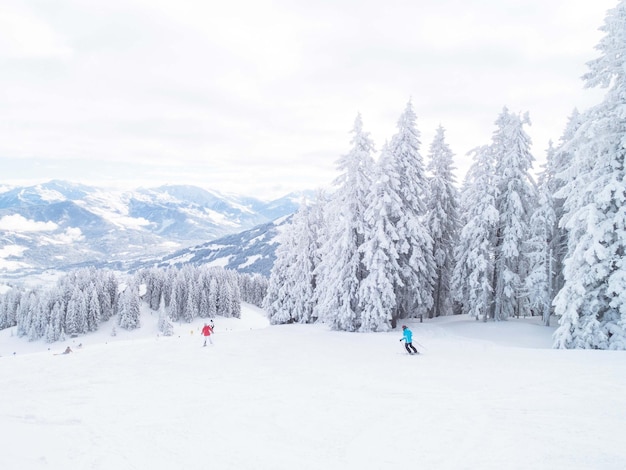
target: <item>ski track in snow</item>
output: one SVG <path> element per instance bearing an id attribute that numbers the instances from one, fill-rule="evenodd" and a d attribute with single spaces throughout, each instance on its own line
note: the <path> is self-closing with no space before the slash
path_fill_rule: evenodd
<path id="1" fill-rule="evenodd" d="M 214 345 L 202 348 L 201 319 L 189 325 L 176 325 L 174 337 L 156 337 L 156 315 L 143 310 L 142 329 L 109 337 L 110 328 L 69 341 L 76 352 L 54 357 L 67 343 L 30 342 L 10 336 L 10 331 L 0 331 L 0 434 L 3 444 L 0 459 L 0 469 L 272 469 L 385 469 L 403 467 L 430 469 L 626 469 L 626 377 L 626 354 L 608 351 L 559 351 L 550 349 L 552 330 L 529 320 L 482 324 L 458 316 L 409 323 L 422 354 L 411 358 L 398 340 L 402 333 L 354 334 L 329 331 L 324 325 L 269 325 L 258 308 L 245 305 L 240 319 L 217 318 Z"/>

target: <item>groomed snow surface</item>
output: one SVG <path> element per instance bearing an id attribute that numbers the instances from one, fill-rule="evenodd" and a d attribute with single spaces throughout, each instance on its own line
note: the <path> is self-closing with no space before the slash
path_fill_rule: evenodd
<path id="1" fill-rule="evenodd" d="M 483 324 L 460 316 L 408 323 L 423 354 L 411 357 L 404 352 L 400 332 L 365 334 L 333 332 L 323 325 L 269 326 L 260 310 L 244 304 L 241 320 L 217 318 L 213 346 L 202 347 L 201 319 L 192 324 L 175 325 L 174 337 L 157 337 L 156 314 L 142 312 L 142 329 L 110 336 L 112 326 L 104 326 L 96 333 L 52 345 L 15 338 L 9 330 L 0 331 L 0 469 L 116 469 L 272 469 L 421 469 L 626 469 L 626 354 L 620 351 L 550 350 L 552 330 L 532 319 Z M 56 356 L 69 344 L 75 352 Z"/>

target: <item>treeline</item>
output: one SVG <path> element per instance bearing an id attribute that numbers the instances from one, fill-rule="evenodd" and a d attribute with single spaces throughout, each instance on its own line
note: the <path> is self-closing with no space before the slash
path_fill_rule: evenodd
<path id="1" fill-rule="evenodd" d="M 413 105 L 409 102 L 398 120 L 397 132 L 383 148 L 378 159 L 374 159 L 374 144 L 365 129 L 360 115 L 355 119 L 351 150 L 337 162 L 341 175 L 335 180 L 336 190 L 330 195 L 321 193 L 312 204 L 304 204 L 282 233 L 264 304 L 272 323 L 309 322 L 323 321 L 338 330 L 367 332 L 390 330 L 400 319 L 449 314 L 451 309 L 450 281 L 454 265 L 453 252 L 461 222 L 458 209 L 459 199 L 453 172 L 453 155 L 445 141 L 443 128 L 439 129 L 429 152 L 429 165 L 425 164 L 420 152 L 421 143 Z"/>
<path id="2" fill-rule="evenodd" d="M 154 311 L 159 312 L 159 331 L 165 335 L 171 334 L 173 322 L 190 322 L 196 318 L 212 318 L 216 316 L 240 317 L 242 301 L 260 306 L 267 290 L 267 279 L 262 276 L 243 274 L 217 267 L 187 266 L 180 268 L 148 268 L 120 279 L 113 271 L 86 268 L 75 271 L 63 277 L 50 289 L 39 288 L 30 290 L 14 288 L 0 296 L 0 329 L 15 327 L 18 337 L 27 337 L 31 342 L 42 338 L 49 343 L 95 331 L 114 317 L 111 334 L 115 334 L 116 327 L 132 330 L 140 327 L 140 306 L 143 301 Z"/>
<path id="3" fill-rule="evenodd" d="M 438 128 L 425 162 L 421 154 L 420 136 L 413 107 L 410 101 L 398 120 L 397 131 L 374 160 L 374 146 L 358 115 L 354 124 L 351 151 L 337 161 L 342 173 L 336 181 L 337 188 L 329 197 L 321 193 L 317 200 L 302 207 L 282 233 L 264 305 L 273 323 L 324 321 L 337 330 L 368 332 L 392 330 L 401 319 L 465 313 L 486 320 L 541 314 L 545 298 L 537 299 L 539 291 L 545 292 L 548 280 L 535 273 L 545 270 L 543 255 L 550 240 L 542 226 L 547 222 L 534 211 L 541 208 L 539 191 L 531 175 L 533 157 L 530 152 L 530 139 L 524 129 L 530 119 L 504 109 L 497 119 L 492 142 L 471 152 L 474 162 L 460 191 L 456 187 L 452 153 L 446 141 L 444 128 Z"/>
<path id="4" fill-rule="evenodd" d="M 334 192 L 302 207 L 283 232 L 264 305 L 273 323 L 326 321 L 333 329 L 352 331 L 386 331 L 405 318 L 465 313 L 485 321 L 540 314 L 548 325 L 553 314 L 559 319 L 554 346 L 560 348 L 626 349 L 626 53 L 626 0 L 608 12 L 603 29 L 606 35 L 597 46 L 600 57 L 588 63 L 589 72 L 583 77 L 588 87 L 600 86 L 609 89 L 603 101 L 585 112 L 574 111 L 559 142 L 548 146 L 546 164 L 536 181 L 533 175 L 531 141 L 524 127 L 530 125 L 529 115 L 512 113 L 505 107 L 497 118 L 491 142 L 469 152 L 473 162 L 459 191 L 455 189 L 451 154 L 441 127 L 430 147 L 428 167 L 423 160 L 415 113 L 410 102 L 398 121 L 396 132 L 374 160 L 374 146 L 358 115 L 354 125 L 351 151 L 337 161 L 340 172 Z"/>

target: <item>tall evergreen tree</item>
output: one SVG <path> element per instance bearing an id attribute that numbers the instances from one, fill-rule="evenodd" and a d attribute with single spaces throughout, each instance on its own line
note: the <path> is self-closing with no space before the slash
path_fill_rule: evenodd
<path id="1" fill-rule="evenodd" d="M 428 169 L 431 174 L 429 181 L 429 192 L 427 196 L 428 229 L 433 241 L 433 256 L 436 267 L 433 296 L 433 306 L 427 315 L 431 318 L 452 313 L 451 282 L 452 274 L 454 267 L 454 250 L 458 237 L 459 226 L 458 203 L 458 192 L 456 188 L 456 180 L 454 175 L 453 154 L 445 140 L 445 130 L 440 125 L 430 148 Z"/>
<path id="2" fill-rule="evenodd" d="M 296 320 L 293 315 L 293 298 L 288 287 L 291 282 L 289 268 L 292 262 L 292 258 L 294 254 L 294 243 L 293 228 L 291 223 L 285 225 L 278 238 L 278 245 L 275 251 L 276 258 L 272 267 L 269 280 L 268 291 L 263 303 L 263 307 L 267 313 L 272 324 L 279 324 L 292 323 Z"/>
<path id="3" fill-rule="evenodd" d="M 494 298 L 492 318 L 503 320 L 513 316 L 525 315 L 529 313 L 527 300 L 523 293 L 523 287 L 528 270 L 527 262 L 523 256 L 523 244 L 529 236 L 529 228 L 530 216 L 536 200 L 536 189 L 530 173 L 534 159 L 530 151 L 530 138 L 522 127 L 530 122 L 527 115 L 522 117 L 512 114 L 505 108 L 496 122 L 498 127 L 493 137 L 492 150 L 495 161 L 495 183 L 497 190 L 495 202 L 499 217 L 496 232 L 494 251 L 494 276 L 493 280 Z"/>
<path id="4" fill-rule="evenodd" d="M 186 306 L 184 313 L 184 318 L 187 323 L 191 323 L 193 320 L 199 316 L 200 308 L 200 294 L 198 290 L 198 285 L 196 280 L 191 276 L 189 278 L 189 283 L 187 287 Z"/>
<path id="5" fill-rule="evenodd" d="M 80 311 L 81 305 L 78 294 L 72 296 L 67 305 L 65 320 L 64 331 L 71 337 L 83 333 L 84 331 L 81 326 L 81 320 L 82 312 Z"/>
<path id="6" fill-rule="evenodd" d="M 377 179 L 370 194 L 368 205 L 365 214 L 366 223 L 369 228 L 365 235 L 364 242 L 360 248 L 363 255 L 363 262 L 367 275 L 362 281 L 359 294 L 362 300 L 363 306 L 360 331 L 387 331 L 392 327 L 392 323 L 397 311 L 396 287 L 402 286 L 402 280 L 400 276 L 399 256 L 397 250 L 399 238 L 396 226 L 392 223 L 391 216 L 394 207 L 400 206 L 401 202 L 398 194 L 388 188 L 390 177 L 379 170 Z M 388 157 L 384 148 L 381 160 L 385 161 Z"/>
<path id="7" fill-rule="evenodd" d="M 114 273 L 109 270 L 106 274 L 106 278 L 104 281 L 104 290 L 101 303 L 102 307 L 101 311 L 102 321 L 106 321 L 114 315 L 117 309 L 118 285 L 118 281 Z"/>
<path id="8" fill-rule="evenodd" d="M 606 33 L 597 46 L 601 56 L 588 63 L 589 72 L 583 77 L 587 87 L 601 86 L 609 89 L 603 101 L 585 114 L 573 140 L 574 156 L 570 170 L 576 177 L 569 180 L 561 192 L 565 197 L 564 206 L 565 214 L 561 222 L 568 231 L 569 239 L 564 273 L 565 283 L 555 299 L 555 313 L 560 316 L 559 327 L 555 333 L 555 348 L 573 348 L 626 349 L 626 176 L 625 172 L 626 136 L 626 0 L 621 0 L 616 7 L 608 11 L 602 30 Z"/>
<path id="9" fill-rule="evenodd" d="M 218 315 L 226 317 L 230 317 L 230 287 L 222 273 L 217 277 L 218 285 L 217 305 L 216 307 Z"/>
<path id="10" fill-rule="evenodd" d="M 208 314 L 208 318 L 214 318 L 217 314 L 217 303 L 218 289 L 218 285 L 217 281 L 215 277 L 211 277 L 209 284 L 210 286 L 208 297 L 208 307 L 209 305 Z"/>
<path id="11" fill-rule="evenodd" d="M 553 253 L 554 263 L 553 296 L 564 286 L 564 260 L 567 254 L 568 234 L 563 221 L 565 212 L 564 205 L 565 192 L 561 191 L 566 184 L 571 182 L 577 175 L 570 172 L 574 155 L 575 136 L 584 116 L 575 108 L 569 118 L 564 131 L 546 169 L 546 173 L 552 175 L 546 183 L 547 189 L 552 195 L 556 220 L 555 234 L 550 247 Z"/>
<path id="12" fill-rule="evenodd" d="M 168 317 L 171 321 L 175 322 L 179 321 L 178 312 L 179 309 L 178 302 L 176 295 L 171 295 L 170 299 L 169 304 L 166 308 Z M 164 304 L 165 302 L 165 297 L 164 299 Z"/>
<path id="13" fill-rule="evenodd" d="M 494 181 L 494 159 L 490 146 L 484 146 L 471 151 L 473 162 L 465 178 L 461 200 L 462 211 L 465 221 L 460 233 L 459 241 L 455 250 L 455 267 L 453 271 L 452 283 L 455 301 L 460 304 L 462 313 L 486 321 L 492 311 L 493 297 L 493 259 L 495 232 L 499 217 L 496 207 L 496 197 Z"/>
<path id="14" fill-rule="evenodd" d="M 233 271 L 229 270 L 230 271 L 225 271 L 228 284 L 230 288 L 229 305 L 229 316 L 236 318 L 241 318 L 241 295 L 239 285 L 237 278 L 237 274 Z"/>
<path id="15" fill-rule="evenodd" d="M 398 195 L 401 204 L 391 207 L 390 219 L 396 228 L 399 238 L 396 248 L 400 270 L 401 284 L 395 287 L 397 299 L 397 310 L 394 319 L 421 316 L 426 314 L 433 304 L 433 287 L 436 269 L 432 251 L 433 242 L 426 225 L 426 205 L 425 201 L 428 185 L 424 164 L 420 151 L 420 135 L 416 125 L 416 116 L 410 101 L 397 122 L 397 132 L 390 141 L 386 153 L 387 157 L 382 164 L 382 171 L 389 177 L 388 190 Z"/>
<path id="16" fill-rule="evenodd" d="M 120 295 L 119 303 L 118 322 L 119 326 L 128 330 L 132 330 L 140 327 L 140 301 L 137 286 L 131 281 Z"/>
<path id="17" fill-rule="evenodd" d="M 558 231 L 553 189 L 555 180 L 554 163 L 555 149 L 550 141 L 547 153 L 546 164 L 538 180 L 538 192 L 537 205 L 531 216 L 530 223 L 530 237 L 525 246 L 526 257 L 529 262 L 529 272 L 525 281 L 525 293 L 529 301 L 529 305 L 532 312 L 541 314 L 545 325 L 549 327 L 555 275 L 555 246 L 558 242 Z"/>
<path id="18" fill-rule="evenodd" d="M 570 172 L 575 142 L 573 139 L 581 121 L 581 115 L 575 108 L 568 120 L 566 127 L 557 147 L 550 143 L 546 156 L 546 163 L 538 181 L 538 200 L 530 222 L 530 238 L 526 246 L 526 251 L 530 270 L 525 282 L 526 295 L 532 312 L 541 314 L 545 325 L 550 327 L 550 318 L 553 311 L 552 303 L 556 294 L 564 286 L 563 268 L 563 264 L 567 251 L 568 232 L 560 223 L 564 216 L 562 188 L 578 176 Z"/>
<path id="19" fill-rule="evenodd" d="M 86 319 L 87 327 L 87 331 L 91 332 L 96 331 L 101 320 L 101 309 L 97 291 L 96 286 L 90 282 L 88 291 L 86 292 L 87 306 Z"/>
<path id="20" fill-rule="evenodd" d="M 159 316 L 158 319 L 158 329 L 160 333 L 164 336 L 173 336 L 173 326 L 170 321 L 169 315 L 168 314 L 168 310 L 165 306 L 165 302 L 162 297 L 158 311 Z"/>
<path id="21" fill-rule="evenodd" d="M 22 293 L 20 289 L 14 287 L 0 297 L 2 297 L 2 302 L 0 306 L 0 329 L 3 329 L 15 326 L 17 323 L 16 316 Z"/>
<path id="22" fill-rule="evenodd" d="M 371 177 L 373 165 L 374 144 L 363 128 L 361 116 L 357 115 L 353 128 L 352 149 L 338 160 L 338 168 L 341 174 L 335 181 L 337 189 L 328 205 L 328 213 L 332 220 L 332 224 L 327 225 L 328 233 L 321 250 L 321 261 L 315 274 L 319 280 L 319 291 L 318 302 L 314 314 L 328 322 L 333 329 L 351 331 L 357 331 L 361 325 L 361 314 L 363 306 L 359 291 L 361 283 L 367 274 L 362 263 L 363 255 L 360 248 L 363 243 L 366 231 L 365 215 L 367 195 L 372 183 Z"/>
<path id="23" fill-rule="evenodd" d="M 63 329 L 61 323 L 62 309 L 61 305 L 59 301 L 53 301 L 52 309 L 50 315 L 50 321 L 49 328 L 46 333 L 46 341 L 50 343 L 60 340 L 63 334 Z"/>
<path id="24" fill-rule="evenodd" d="M 303 200 L 299 209 L 293 216 L 289 224 L 285 226 L 280 238 L 280 245 L 276 251 L 277 258 L 272 270 L 268 295 L 266 299 L 265 307 L 272 323 L 285 323 L 294 322 L 307 323 L 312 322 L 314 318 L 313 314 L 315 282 L 315 270 L 317 263 L 317 230 L 313 222 L 312 215 L 315 211 Z"/>

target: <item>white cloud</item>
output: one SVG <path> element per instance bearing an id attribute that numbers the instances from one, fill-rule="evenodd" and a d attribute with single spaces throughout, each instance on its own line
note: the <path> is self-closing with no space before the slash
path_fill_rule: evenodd
<path id="1" fill-rule="evenodd" d="M 63 233 L 58 235 L 56 238 L 60 243 L 65 244 L 70 244 L 84 239 L 82 232 L 79 228 L 70 227 Z"/>
<path id="2" fill-rule="evenodd" d="M 23 253 L 27 248 L 22 246 L 16 245 L 8 245 L 0 248 L 0 259 L 5 259 L 9 257 L 21 257 Z"/>
<path id="3" fill-rule="evenodd" d="M 31 3 L 27 9 L 16 0 L 9 0 L 8 30 L 0 26 L 0 37 L 9 37 L 1 57 L 28 57 L 2 69 L 0 87 L 7 92 L 0 99 L 0 158 L 0 170 L 7 183 L 31 177 L 61 178 L 90 183 L 142 184 L 189 183 L 226 192 L 237 192 L 261 197 L 282 195 L 297 188 L 328 185 L 335 175 L 335 160 L 349 149 L 349 130 L 359 110 L 379 149 L 395 131 L 396 120 L 411 96 L 416 109 L 424 156 L 439 124 L 443 125 L 460 169 L 466 166 L 465 152 L 489 141 L 497 115 L 505 104 L 513 111 L 530 112 L 535 155 L 541 158 L 549 138 L 557 141 L 574 106 L 583 109 L 596 102 L 602 93 L 585 91 L 581 79 L 587 61 L 593 59 L 605 12 L 616 0 L 506 0 L 441 0 L 405 1 L 335 0 L 331 1 L 237 0 L 216 3 L 197 0 L 115 0 L 91 2 L 89 7 L 71 0 Z"/>
<path id="4" fill-rule="evenodd" d="M 48 221 L 49 222 L 39 222 L 29 219 L 27 219 L 21 215 L 16 214 L 0 217 L 0 231 L 19 232 L 48 232 L 56 230 L 58 226 L 56 223 Z"/>
<path id="5" fill-rule="evenodd" d="M 0 248 L 0 271 L 5 271 L 9 272 L 14 271 L 20 269 L 26 268 L 30 265 L 21 261 L 14 260 L 18 258 L 22 257 L 23 253 L 28 248 L 22 246 L 16 245 L 8 245 Z M 0 285 L 0 292 L 1 294 L 4 288 Z"/>
<path id="6" fill-rule="evenodd" d="M 36 15 L 34 11 L 26 7 L 23 2 L 8 1 L 0 5 L 0 59 L 27 59 L 58 58 L 65 59 L 70 57 L 72 53 L 71 49 L 66 45 L 61 35 L 43 19 Z"/>

